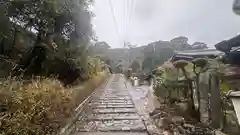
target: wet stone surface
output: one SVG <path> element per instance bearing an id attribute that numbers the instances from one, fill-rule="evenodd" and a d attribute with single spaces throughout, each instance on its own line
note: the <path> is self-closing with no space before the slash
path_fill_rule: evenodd
<path id="1" fill-rule="evenodd" d="M 126 104 L 127 105 L 94 105 L 92 108 L 96 109 L 101 108 L 134 108 L 134 105 L 130 105 Z"/>
<path id="2" fill-rule="evenodd" d="M 138 120 L 139 118 L 139 116 L 135 113 L 108 113 L 104 114 L 93 114 L 88 117 L 88 119 L 95 120 L 127 120 L 125 119 L 130 120 Z"/>
<path id="3" fill-rule="evenodd" d="M 93 102 L 89 104 L 92 105 L 134 105 L 130 102 L 119 102 L 121 103 L 117 102 L 119 103 L 109 102 L 111 103 L 107 102 Z"/>
<path id="4" fill-rule="evenodd" d="M 121 99 L 111 99 L 105 100 L 107 99 L 103 100 L 105 99 L 94 99 L 94 101 L 93 99 L 91 103 L 125 103 L 123 104 L 128 103 L 132 103 L 132 101 Z"/>
<path id="5" fill-rule="evenodd" d="M 77 121 L 76 126 L 76 132 L 137 132 L 141 133 L 142 132 L 146 132 L 146 128 L 141 118 L 137 113 L 137 111 L 135 107 L 128 89 L 126 89 L 126 86 L 123 77 L 123 75 L 113 75 L 113 76 L 108 83 L 105 89 L 100 93 L 94 95 L 88 105 L 89 110 L 85 110 L 85 112 L 83 112 L 84 116 L 82 116 L 82 118 Z"/>
<path id="6" fill-rule="evenodd" d="M 134 108 L 108 108 L 106 109 L 94 109 L 93 112 L 96 113 L 136 113 L 136 109 Z"/>
<path id="7" fill-rule="evenodd" d="M 111 101 L 112 100 L 117 100 L 126 101 L 131 100 L 131 97 L 124 97 L 118 96 L 114 97 L 113 96 L 109 97 L 92 97 L 96 100 L 106 100 L 104 101 L 109 100 Z"/>
<path id="8" fill-rule="evenodd" d="M 146 132 L 145 127 L 141 120 L 106 120 L 102 121 L 91 121 L 86 124 L 83 127 L 81 123 L 77 123 L 79 124 L 77 130 L 79 132 L 94 132 L 98 131 L 107 132 L 127 132 L 125 131 L 132 132 Z"/>

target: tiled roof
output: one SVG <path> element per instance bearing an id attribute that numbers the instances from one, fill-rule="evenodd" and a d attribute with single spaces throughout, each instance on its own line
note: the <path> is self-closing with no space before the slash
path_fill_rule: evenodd
<path id="1" fill-rule="evenodd" d="M 215 55 L 215 56 L 223 54 L 224 53 L 215 49 L 199 49 L 197 50 L 191 50 L 179 51 L 175 51 L 175 55 L 179 55 L 190 56 L 204 56 Z"/>
<path id="2" fill-rule="evenodd" d="M 239 47 L 240 45 L 240 35 L 238 35 L 228 40 L 224 40 L 216 44 L 215 47 L 216 48 L 219 50 L 223 51 L 224 52 L 229 52 L 235 47 Z"/>
<path id="3" fill-rule="evenodd" d="M 215 49 L 199 49 L 197 50 L 189 50 L 179 51 L 175 51 L 174 55 L 172 56 L 171 61 L 174 61 L 182 59 L 187 60 L 191 60 L 197 57 L 212 56 L 216 56 L 224 54 L 224 53 Z"/>

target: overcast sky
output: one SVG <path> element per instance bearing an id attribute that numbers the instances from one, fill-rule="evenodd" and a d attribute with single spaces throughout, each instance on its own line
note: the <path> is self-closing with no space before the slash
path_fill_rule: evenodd
<path id="1" fill-rule="evenodd" d="M 237 35 L 240 31 L 240 16 L 235 15 L 232 10 L 232 6 L 233 0 L 111 0 L 113 5 L 114 12 L 117 22 L 120 35 L 119 39 L 116 31 L 108 0 L 95 0 L 94 13 L 95 12 L 96 16 L 93 21 L 95 31 L 100 41 L 105 41 L 113 48 L 123 47 L 123 39 L 127 40 L 131 42 L 131 44 L 144 45 L 156 40 L 170 40 L 177 36 L 185 36 L 189 38 L 189 43 L 192 43 L 196 41 L 204 42 L 211 47 L 216 43 L 224 39 L 227 39 Z M 126 1 L 134 3 L 135 7 L 132 13 L 131 25 L 127 25 L 129 26 L 128 30 L 125 30 L 125 23 L 130 14 L 130 5 L 128 9 Z"/>

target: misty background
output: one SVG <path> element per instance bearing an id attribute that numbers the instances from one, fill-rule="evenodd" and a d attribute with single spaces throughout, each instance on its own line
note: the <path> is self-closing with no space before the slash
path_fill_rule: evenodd
<path id="1" fill-rule="evenodd" d="M 166 40 L 168 41 L 178 36 L 185 36 L 189 38 L 189 43 L 191 44 L 196 41 L 200 41 L 206 43 L 209 47 L 213 47 L 213 45 L 223 40 L 236 36 L 240 30 L 239 23 L 240 25 L 240 16 L 235 15 L 232 10 L 233 0 L 111 0 L 120 36 L 120 38 L 116 31 L 113 18 L 111 12 L 110 5 L 108 0 L 95 0 L 94 11 L 96 16 L 93 20 L 93 25 L 99 40 L 101 41 L 105 41 L 113 48 L 118 48 L 123 47 L 123 41 L 126 40 L 132 44 L 140 46 L 145 45 L 151 42 L 161 40 Z M 126 20 L 130 20 L 131 26 L 130 24 L 127 31 L 125 26 Z M 128 4 L 132 2 L 134 8 L 130 8 Z M 133 9 L 131 20 L 129 15 Z"/>

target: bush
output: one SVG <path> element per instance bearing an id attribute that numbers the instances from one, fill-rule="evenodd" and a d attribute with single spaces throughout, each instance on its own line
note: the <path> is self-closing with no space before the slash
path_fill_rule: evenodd
<path id="1" fill-rule="evenodd" d="M 0 95 L 0 134 L 13 135 L 55 135 L 66 123 L 69 117 L 71 118 L 75 108 L 93 92 L 95 88 L 99 86 L 104 81 L 107 76 L 106 72 L 98 72 L 96 76 L 89 80 L 74 88 L 64 88 L 60 81 L 53 79 L 39 78 L 29 81 L 7 80 L 1 84 Z"/>
<path id="2" fill-rule="evenodd" d="M 73 84 L 79 77 L 80 79 L 80 69 L 77 68 L 74 62 L 70 60 L 66 60 L 58 59 L 57 58 L 53 60 L 48 60 L 44 62 L 44 76 L 54 76 L 58 78 L 58 80 L 59 80 L 65 85 Z"/>
<path id="3" fill-rule="evenodd" d="M 28 78 L 33 76 L 31 75 L 38 76 L 43 76 L 47 77 L 52 76 L 56 77 L 65 85 L 70 85 L 72 84 L 78 79 L 82 81 L 85 81 L 92 78 L 93 76 L 102 71 L 102 62 L 99 58 L 95 57 L 91 57 L 90 54 L 86 53 L 79 53 L 82 51 L 78 49 L 80 48 L 70 48 L 62 47 L 57 49 L 53 52 L 52 50 L 48 51 L 47 50 L 45 55 L 45 53 L 34 53 L 34 49 L 38 50 L 38 49 L 42 50 L 46 49 L 46 46 L 41 46 L 40 48 L 36 48 L 36 47 L 33 48 L 31 47 L 27 49 L 29 51 L 24 52 L 24 56 L 22 59 L 18 59 L 21 66 L 19 66 L 14 70 L 13 75 L 14 76 L 18 76 L 23 73 L 22 72 L 22 71 L 18 69 L 22 68 L 25 70 L 23 74 L 24 74 L 24 78 Z M 33 55 L 38 57 L 38 59 L 32 59 Z M 54 41 L 53 44 L 55 44 Z M 43 66 L 40 65 L 43 64 Z"/>
<path id="4" fill-rule="evenodd" d="M 66 90 L 59 81 L 52 79 L 37 79 L 30 82 L 26 82 L 16 81 L 10 80 L 2 84 L 3 85 L 0 91 L 1 95 L 2 102 L 7 108 L 1 112 L 0 118 L 1 122 L 0 131 L 6 134 L 16 135 L 18 134 L 22 135 L 35 134 L 52 134 L 58 130 L 65 119 L 71 116 L 71 113 L 73 109 L 73 99 L 72 101 L 73 93 L 70 89 Z"/>

